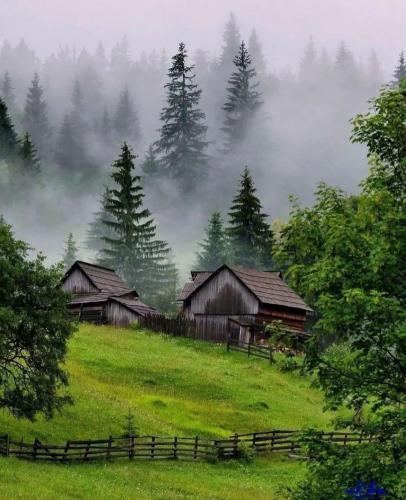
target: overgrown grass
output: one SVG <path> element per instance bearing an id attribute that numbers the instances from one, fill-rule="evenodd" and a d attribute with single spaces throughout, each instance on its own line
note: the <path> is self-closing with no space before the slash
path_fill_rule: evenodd
<path id="1" fill-rule="evenodd" d="M 310 387 L 308 378 L 292 373 L 282 373 L 264 360 L 244 357 L 241 353 L 227 353 L 224 345 L 215 345 L 140 331 L 83 325 L 71 340 L 66 368 L 70 375 L 69 391 L 76 403 L 48 422 L 41 417 L 34 423 L 16 419 L 5 412 L 0 412 L 0 432 L 27 440 L 37 437 L 45 442 L 62 442 L 67 439 L 96 438 L 120 434 L 124 431 L 125 417 L 131 408 L 140 432 L 145 434 L 174 435 L 228 436 L 235 432 L 249 432 L 274 428 L 299 428 L 310 425 L 327 429 L 331 415 L 322 413 L 322 395 Z M 233 464 L 121 462 L 105 464 L 90 464 L 63 466 L 20 462 L 13 459 L 1 459 L 0 464 L 1 481 L 0 497 L 15 498 L 157 498 L 272 498 L 279 485 L 300 479 L 302 464 L 286 462 L 282 458 L 258 459 L 251 465 Z M 33 485 L 39 493 L 34 494 Z"/>

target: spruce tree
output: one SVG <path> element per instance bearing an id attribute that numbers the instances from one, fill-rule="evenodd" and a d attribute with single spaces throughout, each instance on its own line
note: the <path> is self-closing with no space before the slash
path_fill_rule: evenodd
<path id="1" fill-rule="evenodd" d="M 79 81 L 76 79 L 74 83 L 72 94 L 72 108 L 70 112 L 65 114 L 61 126 L 56 146 L 55 159 L 60 166 L 67 171 L 72 170 L 80 171 L 85 169 L 90 166 L 85 140 L 86 127 L 83 117 L 83 95 Z"/>
<path id="2" fill-rule="evenodd" d="M 150 145 L 147 151 L 144 161 L 142 165 L 142 170 L 144 175 L 147 182 L 152 182 L 158 178 L 160 172 L 159 168 L 159 164 L 153 145 Z"/>
<path id="3" fill-rule="evenodd" d="M 65 243 L 64 252 L 62 260 L 65 268 L 65 270 L 71 267 L 73 263 L 77 260 L 78 260 L 78 249 L 72 233 L 69 233 L 66 238 Z"/>
<path id="4" fill-rule="evenodd" d="M 156 239 L 156 225 L 148 209 L 143 206 L 144 195 L 140 176 L 133 174 L 135 157 L 126 143 L 124 143 L 119 158 L 113 165 L 113 172 L 111 176 L 116 186 L 108 190 L 105 209 L 109 217 L 102 221 L 106 226 L 114 231 L 114 235 L 103 238 L 105 245 L 102 251 L 102 262 L 116 270 L 131 287 L 135 288 L 143 298 L 153 304 L 172 277 L 173 265 L 168 262 L 169 246 L 165 241 Z"/>
<path id="5" fill-rule="evenodd" d="M 15 100 L 14 89 L 12 85 L 12 81 L 10 75 L 8 71 L 6 71 L 3 78 L 0 88 L 0 96 L 4 101 L 10 110 L 14 108 L 15 106 Z"/>
<path id="6" fill-rule="evenodd" d="M 17 156 L 10 166 L 11 178 L 16 190 L 20 193 L 26 194 L 27 192 L 32 192 L 32 188 L 34 188 L 36 183 L 39 183 L 41 179 L 41 171 L 40 162 L 37 156 L 37 152 L 29 134 L 25 133 L 23 137 L 18 142 Z"/>
<path id="7" fill-rule="evenodd" d="M 35 73 L 27 94 L 24 110 L 24 115 L 22 123 L 25 131 L 29 133 L 33 141 L 41 156 L 45 156 L 49 149 L 50 131 L 49 127 L 46 102 L 43 98 L 43 89 L 40 82 L 38 73 Z"/>
<path id="8" fill-rule="evenodd" d="M 197 269 L 200 270 L 214 271 L 228 260 L 228 249 L 227 240 L 220 212 L 214 211 L 209 220 L 205 232 L 206 237 L 200 245 L 201 250 L 197 255 Z"/>
<path id="9" fill-rule="evenodd" d="M 193 66 L 187 65 L 187 52 L 184 44 L 180 42 L 178 52 L 172 58 L 172 64 L 168 74 L 170 81 L 165 86 L 167 92 L 166 96 L 167 104 L 161 114 L 161 120 L 163 124 L 160 130 L 160 138 L 155 144 L 156 152 L 160 154 L 160 166 L 162 173 L 175 180 L 183 192 L 192 191 L 200 180 L 207 178 L 208 160 L 205 150 L 208 144 L 206 140 L 207 127 L 203 122 L 206 116 L 199 107 L 201 92 L 194 80 Z"/>
<path id="10" fill-rule="evenodd" d="M 56 147 L 55 155 L 55 159 L 59 166 L 67 170 L 71 168 L 77 168 L 78 166 L 76 163 L 76 143 L 72 124 L 70 115 L 66 113 L 63 118 L 57 142 Z"/>
<path id="11" fill-rule="evenodd" d="M 261 76 L 265 75 L 266 71 L 266 65 L 264 56 L 261 44 L 258 38 L 257 32 L 253 27 L 248 43 L 248 51 L 251 56 L 257 72 Z"/>
<path id="12" fill-rule="evenodd" d="M 247 167 L 245 167 L 240 183 L 240 188 L 237 194 L 234 198 L 229 213 L 229 225 L 227 232 L 230 239 L 230 246 L 232 250 L 231 261 L 236 264 L 248 267 L 268 269 L 272 266 L 272 251 L 273 235 L 270 225 L 267 221 L 267 215 L 262 212 L 262 206 L 260 201 L 256 194 L 256 190 L 250 173 Z"/>
<path id="13" fill-rule="evenodd" d="M 245 46 L 245 42 L 241 42 L 238 53 L 234 59 L 235 70 L 232 74 L 228 82 L 227 95 L 226 101 L 223 107 L 225 114 L 224 124 L 222 129 L 226 136 L 226 151 L 232 150 L 234 146 L 240 144 L 246 137 L 248 129 L 255 114 L 261 105 L 260 94 L 257 89 L 258 83 L 253 80 L 257 74 L 252 64 L 252 59 Z"/>
<path id="14" fill-rule="evenodd" d="M 139 143 L 141 137 L 141 133 L 137 114 L 127 87 L 125 87 L 120 96 L 117 107 L 116 113 L 114 119 L 114 127 L 117 137 L 120 142 L 130 142 Z"/>
<path id="15" fill-rule="evenodd" d="M 12 157 L 16 153 L 17 147 L 17 135 L 14 129 L 14 126 L 9 115 L 7 106 L 4 100 L 0 98 L 0 160 L 6 160 Z"/>
<path id="16" fill-rule="evenodd" d="M 220 58 L 219 64 L 223 74 L 227 77 L 232 70 L 232 62 L 234 57 L 237 52 L 241 42 L 239 29 L 237 25 L 235 14 L 231 13 L 225 27 L 223 35 L 223 43 L 222 52 Z"/>
<path id="17" fill-rule="evenodd" d="M 393 75 L 394 79 L 393 83 L 396 85 L 399 84 L 402 79 L 406 78 L 406 61 L 404 53 L 404 51 L 403 50 L 400 54 L 398 64 L 396 67 Z"/>

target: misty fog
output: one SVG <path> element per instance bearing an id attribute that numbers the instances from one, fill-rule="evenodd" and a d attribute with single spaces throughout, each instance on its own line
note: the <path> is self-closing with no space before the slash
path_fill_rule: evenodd
<path id="1" fill-rule="evenodd" d="M 265 211 L 272 220 L 286 218 L 289 212 L 288 195 L 293 194 L 305 204 L 310 203 L 318 182 L 324 181 L 354 193 L 368 169 L 365 151 L 361 146 L 350 144 L 351 117 L 367 110 L 367 103 L 392 76 L 382 69 L 394 66 L 401 47 L 397 47 L 392 60 L 381 61 L 371 46 L 369 57 L 361 57 L 344 41 L 326 49 L 318 35 L 314 39 L 309 35 L 295 61 L 277 68 L 268 57 L 260 31 L 242 30 L 238 15 L 236 21 L 240 39 L 245 40 L 257 71 L 258 88 L 263 103 L 244 143 L 225 158 L 220 155 L 227 81 L 233 69 L 229 46 L 220 29 L 206 47 L 194 45 L 184 38 L 190 61 L 195 65 L 196 83 L 203 89 L 201 103 L 208 127 L 209 183 L 198 187 L 194 196 L 183 196 L 174 185 L 145 186 L 145 203 L 157 221 L 159 236 L 169 242 L 183 277 L 190 268 L 208 216 L 215 209 L 220 210 L 225 218 L 244 166 L 249 165 Z M 34 73 L 38 72 L 50 126 L 49 142 L 39 152 L 42 171 L 41 186 L 33 186 L 29 195 L 21 199 L 14 193 L 0 200 L 0 212 L 13 227 L 17 235 L 45 254 L 51 263 L 61 257 L 64 239 L 71 231 L 80 246 L 80 258 L 92 260 L 94 255 L 84 244 L 88 227 L 99 207 L 103 186 L 109 184 L 110 164 L 117 158 L 122 140 L 127 140 L 137 155 L 136 166 L 139 175 L 149 145 L 158 139 L 159 120 L 165 97 L 165 85 L 171 56 L 177 51 L 177 43 L 168 43 L 165 47 L 137 46 L 123 35 L 111 46 L 102 40 L 96 47 L 78 47 L 76 43 L 50 47 L 39 55 L 22 33 L 20 40 L 4 40 L 0 46 L 0 83 L 7 72 L 11 80 L 13 98 L 7 103 L 18 134 L 24 134 L 24 104 Z M 64 119 L 75 107 L 83 126 L 83 152 L 72 151 L 72 168 L 62 168 L 55 159 Z M 127 92 L 137 129 L 124 134 L 113 128 L 120 101 Z M 107 139 L 103 129 L 108 119 L 113 131 Z M 5 172 L 0 163 L 0 183 L 4 181 Z M 226 14 L 223 25 L 230 21 Z"/>

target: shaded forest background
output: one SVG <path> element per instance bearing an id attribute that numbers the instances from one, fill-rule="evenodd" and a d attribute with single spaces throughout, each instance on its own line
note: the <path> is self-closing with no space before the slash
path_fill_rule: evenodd
<path id="1" fill-rule="evenodd" d="M 249 166 L 265 211 L 272 220 L 286 218 L 289 210 L 288 194 L 296 195 L 306 204 L 312 202 L 316 182 L 323 181 L 353 192 L 368 170 L 364 147 L 350 144 L 350 119 L 357 113 L 366 111 L 368 99 L 376 94 L 386 79 L 373 50 L 368 61 L 360 61 L 343 42 L 334 53 L 329 53 L 310 39 L 304 48 L 299 65 L 290 71 L 276 72 L 271 61 L 265 60 L 257 32 L 240 33 L 237 20 L 231 15 L 220 38 L 218 54 L 210 54 L 203 49 L 186 45 L 190 63 L 194 64 L 195 82 L 202 90 L 200 105 L 206 116 L 208 148 L 207 179 L 197 177 L 193 191 L 186 194 L 174 183 L 166 179 L 154 184 L 145 183 L 146 203 L 157 221 L 159 236 L 168 241 L 182 276 L 189 270 L 208 218 L 215 208 L 226 215 L 245 164 Z M 111 163 L 119 154 L 124 139 L 134 148 L 137 175 L 148 156 L 149 147 L 159 138 L 160 115 L 165 99 L 165 85 L 171 57 L 178 47 L 167 47 L 167 52 L 131 47 L 124 37 L 109 52 L 101 44 L 93 51 L 62 47 L 42 61 L 23 39 L 15 45 L 5 40 L 0 50 L 0 95 L 7 104 L 18 134 L 30 133 L 41 161 L 41 179 L 28 179 L 24 192 L 17 186 L 15 192 L 1 195 L 0 211 L 17 233 L 53 261 L 60 260 L 66 235 L 72 232 L 78 244 L 80 258 L 92 259 L 94 254 L 85 244 L 89 224 L 98 210 L 104 186 L 110 184 Z M 233 70 L 233 59 L 243 38 L 255 66 L 261 105 L 250 125 L 243 143 L 224 154 L 224 111 L 227 83 Z M 27 111 L 27 100 L 34 87 L 42 91 L 44 124 L 30 123 Z M 6 184 L 6 170 L 0 161 L 0 186 Z"/>

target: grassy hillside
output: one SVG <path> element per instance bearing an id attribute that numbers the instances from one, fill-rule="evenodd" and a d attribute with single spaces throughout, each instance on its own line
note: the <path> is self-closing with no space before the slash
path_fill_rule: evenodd
<path id="1" fill-rule="evenodd" d="M 264 360 L 247 358 L 241 353 L 226 353 L 225 347 L 145 332 L 87 325 L 81 327 L 70 342 L 67 366 L 70 376 L 69 392 L 76 402 L 48 423 L 40 417 L 36 422 L 18 421 L 6 412 L 0 412 L 0 432 L 27 439 L 36 437 L 49 442 L 61 442 L 70 439 L 103 437 L 122 433 L 128 409 L 133 411 L 139 432 L 148 434 L 220 436 L 227 436 L 235 432 L 247 432 L 272 428 L 298 428 L 309 425 L 327 429 L 330 416 L 322 413 L 322 399 L 320 394 L 309 387 L 309 379 L 293 374 L 283 374 Z M 271 498 L 279 485 L 300 479 L 303 466 L 277 458 L 258 460 L 252 465 L 231 464 L 120 462 L 106 464 L 60 465 L 26 463 L 5 458 L 0 461 L 0 497 L 17 498 L 52 498 L 68 481 L 72 491 L 64 490 L 64 498 L 115 498 L 136 496 L 140 498 L 238 498 Z M 33 497 L 33 483 L 41 494 Z M 105 493 L 96 494 L 98 488 Z"/>

